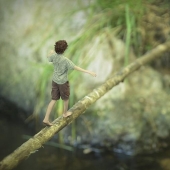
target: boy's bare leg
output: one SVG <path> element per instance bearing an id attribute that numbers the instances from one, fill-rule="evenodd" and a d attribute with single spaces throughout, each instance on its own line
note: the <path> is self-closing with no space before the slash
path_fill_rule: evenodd
<path id="1" fill-rule="evenodd" d="M 51 101 L 48 106 L 47 109 L 45 117 L 43 121 L 43 123 L 44 123 L 50 126 L 53 124 L 49 122 L 49 117 L 51 112 L 53 108 L 55 103 L 56 103 L 56 100 L 51 100 Z"/>
<path id="2" fill-rule="evenodd" d="M 64 102 L 64 106 L 63 117 L 67 117 L 71 115 L 73 113 L 71 112 L 66 110 L 68 110 L 68 106 L 69 100 L 63 100 Z"/>

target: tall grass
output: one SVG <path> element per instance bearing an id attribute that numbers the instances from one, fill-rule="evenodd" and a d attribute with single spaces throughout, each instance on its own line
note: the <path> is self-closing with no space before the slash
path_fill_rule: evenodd
<path id="1" fill-rule="evenodd" d="M 136 47 L 138 36 L 138 27 L 140 24 L 140 19 L 144 10 L 143 2 L 147 2 L 143 0 L 127 0 L 129 1 L 121 0 L 96 0 L 87 8 L 79 9 L 85 11 L 87 15 L 86 23 L 84 26 L 71 42 L 69 43 L 69 47 L 66 54 L 74 63 L 84 68 L 86 68 L 90 62 L 91 58 L 89 58 L 89 52 L 92 47 L 96 46 L 96 48 L 102 48 L 103 38 L 108 40 L 108 44 L 112 41 L 113 35 L 120 38 L 124 41 L 126 46 L 125 51 L 124 65 L 127 65 L 129 61 L 129 53 L 132 46 Z M 51 65 L 42 65 L 43 70 L 37 84 L 37 101 L 39 101 L 35 109 L 34 115 L 37 115 L 40 111 L 41 107 L 43 107 L 46 100 L 45 93 L 50 78 L 53 70 Z M 77 82 L 81 81 L 80 72 L 72 72 L 70 75 L 70 80 L 72 88 L 70 98 L 70 107 L 75 103 L 76 97 L 74 92 Z M 60 100 L 55 107 L 55 117 L 62 115 L 63 106 Z M 73 142 L 76 139 L 76 121 L 72 125 L 71 133 Z M 99 37 L 98 44 L 90 44 L 94 38 Z M 60 135 L 59 140 L 63 144 L 63 137 L 64 136 Z M 110 53 L 112 53 L 112 48 L 110 48 Z M 73 15 L 75 11 L 69 14 Z"/>
<path id="2" fill-rule="evenodd" d="M 80 32 L 76 37 L 71 43 L 71 47 L 70 54 L 75 56 L 74 57 L 78 56 L 83 53 L 79 50 L 76 49 L 82 49 L 82 47 L 88 44 L 92 40 L 96 37 L 100 37 L 101 34 L 105 34 L 105 39 L 108 39 L 108 43 L 109 43 L 109 39 L 112 40 L 114 36 L 121 39 L 125 42 L 126 48 L 125 52 L 124 65 L 128 65 L 129 51 L 133 46 L 136 56 L 142 55 L 138 49 L 141 44 L 140 39 L 141 35 L 141 31 L 139 28 L 141 25 L 141 19 L 144 13 L 145 9 L 145 4 L 149 2 L 145 0 L 137 0 L 139 1 L 133 0 L 108 0 L 102 1 L 104 0 L 96 0 L 86 9 L 86 14 L 88 14 L 87 21 L 85 25 Z M 85 60 L 87 56 L 86 54 L 87 52 L 84 53 L 84 58 Z M 113 54 L 112 53 L 112 49 L 111 47 L 109 53 Z M 104 42 L 100 41 L 101 45 Z M 110 38 L 108 35 L 109 32 Z"/>

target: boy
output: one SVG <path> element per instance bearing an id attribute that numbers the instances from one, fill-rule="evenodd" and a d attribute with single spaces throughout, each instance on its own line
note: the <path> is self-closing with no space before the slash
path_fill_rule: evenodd
<path id="1" fill-rule="evenodd" d="M 45 117 L 43 121 L 44 124 L 48 126 L 50 126 L 53 124 L 49 122 L 49 117 L 54 105 L 58 99 L 59 100 L 61 96 L 62 101 L 63 99 L 64 104 L 63 117 L 67 117 L 71 115 L 73 113 L 67 111 L 68 109 L 68 104 L 69 100 L 70 90 L 68 79 L 68 70 L 76 70 L 87 73 L 95 77 L 96 77 L 96 74 L 93 72 L 86 70 L 83 69 L 77 66 L 73 63 L 67 58 L 63 55 L 68 46 L 66 41 L 64 40 L 60 40 L 55 43 L 55 53 L 52 49 L 50 52 L 48 56 L 47 55 L 49 62 L 52 62 L 54 66 L 54 71 L 52 81 L 52 89 L 51 93 L 52 99 L 48 106 Z"/>

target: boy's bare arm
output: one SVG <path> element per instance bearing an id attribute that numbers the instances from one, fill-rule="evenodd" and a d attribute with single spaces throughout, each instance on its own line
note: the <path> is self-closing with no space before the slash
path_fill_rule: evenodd
<path id="1" fill-rule="evenodd" d="M 93 76 L 94 77 L 96 77 L 97 76 L 95 72 L 94 74 L 94 72 L 83 69 L 77 66 L 75 66 L 74 69 L 79 71 L 87 73 Z"/>
<path id="2" fill-rule="evenodd" d="M 55 53 L 54 50 L 50 50 L 50 51 L 47 56 L 48 57 Z"/>

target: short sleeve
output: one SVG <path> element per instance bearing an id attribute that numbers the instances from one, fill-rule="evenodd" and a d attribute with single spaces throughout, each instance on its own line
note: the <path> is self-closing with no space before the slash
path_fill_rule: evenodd
<path id="1" fill-rule="evenodd" d="M 51 62 L 53 62 L 53 59 L 55 54 L 52 54 L 52 55 L 48 57 L 48 61 Z"/>
<path id="2" fill-rule="evenodd" d="M 67 66 L 68 70 L 74 70 L 75 64 L 67 58 L 66 57 Z"/>

